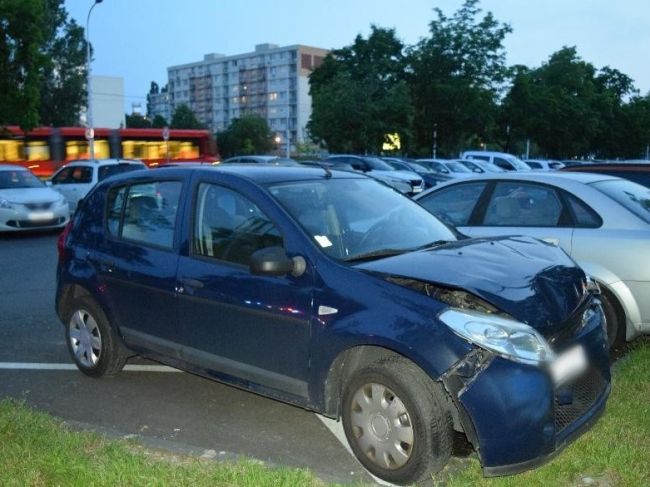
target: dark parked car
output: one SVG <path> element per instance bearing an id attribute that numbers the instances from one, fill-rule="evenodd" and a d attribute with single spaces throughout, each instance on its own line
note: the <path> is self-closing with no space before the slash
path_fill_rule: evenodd
<path id="1" fill-rule="evenodd" d="M 102 182 L 91 192 L 59 240 L 56 310 L 65 327 L 66 341 L 77 367 L 88 376 L 118 373 L 129 354 L 137 353 L 200 375 L 341 419 L 355 456 L 374 474 L 393 483 L 412 483 L 442 468 L 450 457 L 453 430 L 463 432 L 477 450 L 486 475 L 503 475 L 537 466 L 591 424 L 603 410 L 611 385 L 601 309 L 582 270 L 561 250 L 526 237 L 457 240 L 451 230 L 416 203 L 372 179 L 359 174 L 319 168 L 248 166 L 169 168 L 164 171 L 141 171 Z"/>
<path id="2" fill-rule="evenodd" d="M 422 178 L 415 172 L 408 170 L 397 170 L 387 163 L 377 157 L 369 156 L 345 155 L 331 155 L 323 161 L 325 163 L 336 169 L 359 172 L 378 180 L 404 194 L 413 195 L 420 193 L 424 190 L 424 183 Z"/>
<path id="3" fill-rule="evenodd" d="M 563 168 L 563 171 L 597 173 L 610 175 L 630 180 L 642 185 L 650 188 L 650 162 L 647 163 L 637 162 L 631 163 L 604 163 L 572 166 Z"/>
<path id="4" fill-rule="evenodd" d="M 417 174 L 423 179 L 424 183 L 425 189 L 431 188 L 441 182 L 444 182 L 452 179 L 451 176 L 447 176 L 437 172 L 425 165 L 412 161 L 406 161 L 398 158 L 388 157 L 383 157 L 382 160 L 397 170 L 411 171 Z"/>

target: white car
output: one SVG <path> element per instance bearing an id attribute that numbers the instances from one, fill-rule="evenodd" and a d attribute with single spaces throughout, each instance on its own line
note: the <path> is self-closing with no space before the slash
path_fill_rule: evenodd
<path id="1" fill-rule="evenodd" d="M 489 162 L 507 171 L 529 171 L 532 169 L 526 163 L 514 155 L 506 153 L 493 151 L 466 151 L 461 155 L 461 159 L 470 160 L 480 160 Z"/>
<path id="2" fill-rule="evenodd" d="M 103 160 L 82 160 L 73 162 L 66 165 L 57 171 L 52 177 L 49 183 L 51 187 L 61 193 L 67 201 L 70 207 L 70 211 L 74 212 L 80 200 L 82 200 L 94 185 L 110 176 L 121 173 L 141 169 L 148 167 L 140 161 L 121 159 L 105 159 Z"/>
<path id="3" fill-rule="evenodd" d="M 24 230 L 63 228 L 68 222 L 70 217 L 69 207 L 62 195 L 46 186 L 25 167 L 11 165 L 0 165 L 0 232 L 12 232 Z"/>

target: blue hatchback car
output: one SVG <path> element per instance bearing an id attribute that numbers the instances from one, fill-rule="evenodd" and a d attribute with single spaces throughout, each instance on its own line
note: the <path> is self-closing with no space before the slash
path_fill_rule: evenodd
<path id="1" fill-rule="evenodd" d="M 118 373 L 129 356 L 136 354 L 342 420 L 352 450 L 364 466 L 375 475 L 396 484 L 412 483 L 442 468 L 451 456 L 453 430 L 464 433 L 479 455 L 486 476 L 519 472 L 541 464 L 596 420 L 603 409 L 611 387 L 603 314 L 594 287 L 579 267 L 558 248 L 527 237 L 463 239 L 412 200 L 363 175 L 318 168 L 288 167 L 234 167 L 176 168 L 134 172 L 105 180 L 92 190 L 59 240 L 56 306 L 71 354 L 80 371 L 92 377 Z"/>

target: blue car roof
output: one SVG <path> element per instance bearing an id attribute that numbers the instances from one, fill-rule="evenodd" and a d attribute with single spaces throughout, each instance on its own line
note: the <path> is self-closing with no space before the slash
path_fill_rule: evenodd
<path id="1" fill-rule="evenodd" d="M 252 164 L 229 164 L 222 166 L 185 167 L 177 166 L 162 169 L 154 172 L 148 171 L 134 171 L 118 177 L 126 179 L 138 176 L 155 174 L 158 176 L 164 173 L 173 176 L 184 175 L 190 172 L 219 172 L 243 177 L 263 185 L 283 182 L 320 179 L 328 177 L 328 172 L 323 168 L 316 166 L 303 167 L 285 166 L 271 166 Z M 362 179 L 367 177 L 361 174 L 331 169 L 329 173 L 333 179 Z"/>

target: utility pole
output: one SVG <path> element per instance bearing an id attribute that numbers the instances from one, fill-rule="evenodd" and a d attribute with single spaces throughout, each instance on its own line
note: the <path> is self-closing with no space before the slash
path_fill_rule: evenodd
<path id="1" fill-rule="evenodd" d="M 94 7 L 104 0 L 95 0 L 93 4 L 90 8 L 87 16 L 86 29 L 87 64 L 87 124 L 88 128 L 86 132 L 86 136 L 89 144 L 89 156 L 90 160 L 95 160 L 94 141 L 94 129 L 93 124 L 92 101 L 91 64 L 91 54 L 89 32 L 89 23 L 91 14 Z"/>
<path id="2" fill-rule="evenodd" d="M 433 143 L 432 154 L 432 158 L 435 159 L 437 158 L 437 123 L 434 123 L 433 130 Z"/>

